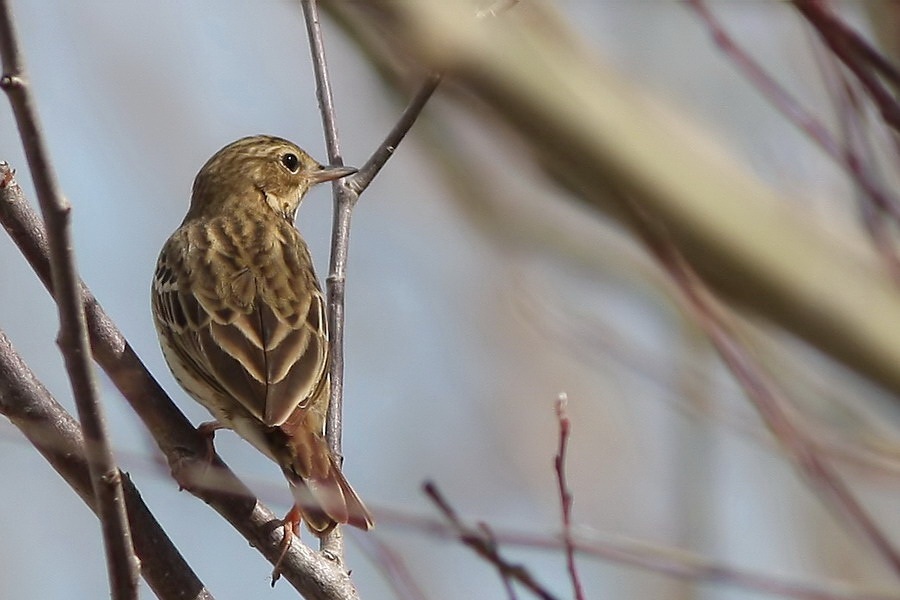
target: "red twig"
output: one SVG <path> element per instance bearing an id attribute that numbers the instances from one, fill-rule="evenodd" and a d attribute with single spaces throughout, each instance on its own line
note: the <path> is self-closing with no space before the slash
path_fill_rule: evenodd
<path id="1" fill-rule="evenodd" d="M 706 24 L 716 44 L 738 67 L 763 95 L 788 119 L 807 134 L 819 147 L 850 174 L 860 187 L 872 200 L 875 204 L 892 216 L 895 220 L 900 220 L 900 200 L 880 187 L 862 167 L 862 160 L 852 152 L 847 152 L 822 123 L 806 109 L 778 83 L 731 38 L 722 25 L 709 10 L 703 0 L 687 0 L 687 5 L 694 9 Z"/>
<path id="2" fill-rule="evenodd" d="M 558 451 L 554 461 L 561 507 L 563 530 L 563 540 L 565 549 L 567 568 L 573 588 L 575 600 L 584 600 L 584 594 L 575 559 L 575 545 L 572 534 L 571 513 L 573 498 L 567 484 L 566 469 L 566 462 L 568 443 L 570 432 L 570 421 L 566 412 L 567 395 L 561 392 L 556 403 L 556 411 L 559 427 L 559 440 Z"/>
<path id="3" fill-rule="evenodd" d="M 872 71 L 872 66 L 897 84 L 900 84 L 900 71 L 845 23 L 821 0 L 793 0 L 794 6 L 819 33 L 823 41 L 857 78 L 874 102 L 883 118 L 896 132 L 900 132 L 900 104 Z"/>

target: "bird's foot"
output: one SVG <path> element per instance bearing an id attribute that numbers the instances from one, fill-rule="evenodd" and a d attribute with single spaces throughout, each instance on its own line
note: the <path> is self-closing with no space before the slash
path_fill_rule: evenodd
<path id="1" fill-rule="evenodd" d="M 283 537 L 280 546 L 280 553 L 273 569 L 271 585 L 273 587 L 281 575 L 281 565 L 286 554 L 291 545 L 292 540 L 295 535 L 299 535 L 299 527 L 301 522 L 302 516 L 299 509 L 296 505 L 291 508 L 282 521 Z"/>

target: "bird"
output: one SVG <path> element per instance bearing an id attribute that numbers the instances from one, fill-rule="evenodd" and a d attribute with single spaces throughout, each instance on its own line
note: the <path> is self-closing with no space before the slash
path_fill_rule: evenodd
<path id="1" fill-rule="evenodd" d="M 161 348 L 172 374 L 185 391 L 209 411 L 215 420 L 197 428 L 210 440 L 217 429 L 231 429 L 280 466 L 291 488 L 294 503 L 284 520 L 283 557 L 301 522 L 320 538 L 342 523 L 368 530 L 375 524 L 372 515 L 342 473 L 340 464 L 325 439 L 325 419 L 330 399 L 328 325 L 325 302 L 306 243 L 293 222 L 305 193 L 318 183 L 336 180 L 357 172 L 353 167 L 324 166 L 295 144 L 280 137 L 257 135 L 236 140 L 216 152 L 199 171 L 193 183 L 190 205 L 183 222 L 166 241 L 158 257 L 152 284 L 151 307 Z"/>

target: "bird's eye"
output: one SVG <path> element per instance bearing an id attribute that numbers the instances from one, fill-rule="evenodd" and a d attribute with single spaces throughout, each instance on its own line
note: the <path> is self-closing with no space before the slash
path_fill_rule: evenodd
<path id="1" fill-rule="evenodd" d="M 287 169 L 293 173 L 296 173 L 298 170 L 300 165 L 300 161 L 297 155 L 293 153 L 287 153 L 281 156 L 281 162 Z"/>

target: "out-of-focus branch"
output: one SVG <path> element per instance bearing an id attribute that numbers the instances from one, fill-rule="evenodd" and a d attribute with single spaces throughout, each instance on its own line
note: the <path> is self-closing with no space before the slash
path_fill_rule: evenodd
<path id="1" fill-rule="evenodd" d="M 493 116 L 520 135 L 520 145 L 581 201 L 630 226 L 629 211 L 621 198 L 637 199 L 645 209 L 664 224 L 678 248 L 705 281 L 732 300 L 747 306 L 891 391 L 900 393 L 900 336 L 895 325 L 900 322 L 900 301 L 890 280 L 884 277 L 878 261 L 850 254 L 832 232 L 825 233 L 789 203 L 729 162 L 657 107 L 655 103 L 605 67 L 547 4 L 522 3 L 504 19 L 474 20 L 469 2 L 422 1 L 391 3 L 343 3 L 346 14 L 352 11 L 407 57 L 416 57 L 420 69 L 439 71 L 465 94 L 449 98 L 474 97 L 495 110 Z"/>
<path id="2" fill-rule="evenodd" d="M 371 563 L 382 573 L 385 581 L 393 590 L 396 597 L 401 600 L 427 600 L 427 595 L 411 571 L 402 556 L 376 533 L 369 531 L 366 535 L 356 535 L 353 540 L 368 558 Z"/>
<path id="3" fill-rule="evenodd" d="M 840 581 L 810 583 L 779 576 L 755 572 L 735 567 L 683 549 L 659 545 L 646 541 L 607 535 L 596 532 L 581 531 L 572 536 L 578 556 L 640 569 L 681 580 L 704 584 L 720 584 L 757 593 L 797 600 L 900 600 L 900 595 L 895 591 L 878 591 L 865 589 Z M 383 524 L 406 529 L 442 539 L 459 539 L 459 531 L 454 526 L 432 519 L 384 509 L 377 512 Z M 557 537 L 504 528 L 491 528 L 492 541 L 506 546 L 558 552 L 565 552 L 565 543 Z"/>
<path id="4" fill-rule="evenodd" d="M 726 365 L 740 384 L 767 426 L 800 472 L 804 475 L 828 507 L 868 538 L 887 563 L 900 575 L 900 553 L 834 469 L 823 459 L 816 446 L 789 414 L 787 401 L 781 395 L 774 384 L 728 327 L 725 314 L 670 240 L 666 231 L 641 209 L 635 206 L 635 217 L 647 247 L 671 276 L 696 321 L 706 334 Z"/>
<path id="5" fill-rule="evenodd" d="M 824 124 L 805 108 L 737 44 L 711 12 L 703 0 L 688 0 L 688 5 L 694 9 L 707 25 L 717 45 L 740 69 L 751 83 L 788 119 L 803 132 L 850 175 L 876 206 L 888 213 L 896 220 L 900 221 L 900 199 L 882 187 L 865 168 L 865 163 L 858 154 L 850 147 L 839 143 Z"/>
<path id="6" fill-rule="evenodd" d="M 101 526 L 112 598 L 119 600 L 138 599 L 138 562 L 135 556 L 128 524 L 120 474 L 113 455 L 94 378 L 71 233 L 71 206 L 62 195 L 39 124 L 37 112 L 31 93 L 9 3 L 5 0 L 0 3 L 0 53 L 2 57 L 3 74 L 0 85 L 9 97 L 49 234 L 49 254 L 60 324 L 57 342 L 64 359 L 84 435 L 85 452 L 95 498 L 95 507 Z"/>
<path id="7" fill-rule="evenodd" d="M 174 476 L 182 486 L 211 506 L 221 515 L 274 565 L 280 557 L 282 537 L 277 517 L 265 507 L 219 458 L 215 458 L 212 468 L 208 468 L 206 439 L 197 432 L 141 362 L 127 341 L 85 285 L 81 283 L 81 291 L 94 358 L 104 370 L 144 423 L 166 457 Z M 51 280 L 46 236 L 39 218 L 28 205 L 8 165 L 0 162 L 0 179 L 7 184 L 0 187 L 0 221 L 38 276 L 53 296 L 54 290 Z M 281 564 L 281 575 L 309 600 L 332 600 L 357 598 L 346 573 L 331 562 L 300 544 L 292 545 Z"/>
<path id="8" fill-rule="evenodd" d="M 818 32 L 823 41 L 859 81 L 877 107 L 884 121 L 894 129 L 895 134 L 900 133 L 900 103 L 880 81 L 878 74 L 889 79 L 896 87 L 900 82 L 900 70 L 843 21 L 821 0 L 792 0 L 797 9 Z"/>
<path id="9" fill-rule="evenodd" d="M 91 509 L 97 513 L 95 498 L 84 451 L 84 441 L 79 425 L 54 399 L 18 354 L 5 334 L 0 330 L 0 414 L 7 416 Z M 213 597 L 182 557 L 143 502 L 138 491 L 127 476 L 122 474 L 123 490 L 136 553 L 141 561 L 141 574 L 159 598 L 165 600 L 205 600 Z"/>

